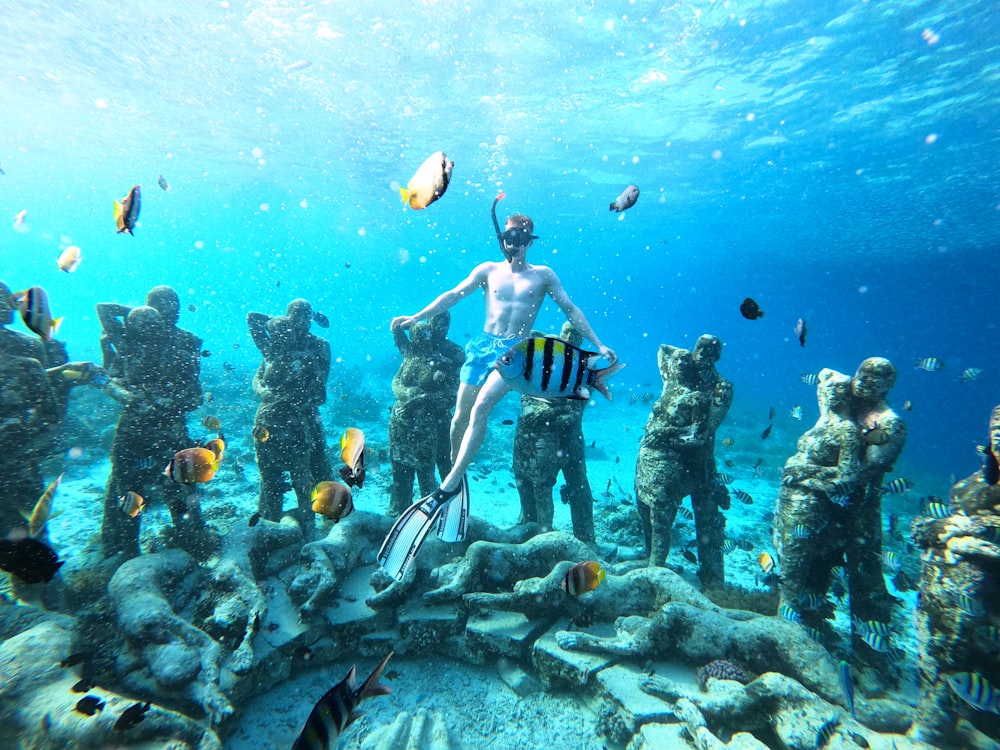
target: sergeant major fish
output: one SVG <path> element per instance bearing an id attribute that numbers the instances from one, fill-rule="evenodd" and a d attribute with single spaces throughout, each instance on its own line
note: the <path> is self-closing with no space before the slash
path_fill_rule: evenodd
<path id="1" fill-rule="evenodd" d="M 611 401 L 611 395 L 605 381 L 624 367 L 625 363 L 616 363 L 601 369 L 591 367 L 590 361 L 600 355 L 596 352 L 585 351 L 557 337 L 528 337 L 510 349 L 494 364 L 505 382 L 513 389 L 525 395 L 541 397 L 562 397 L 587 401 L 590 397 L 592 387 Z"/>
<path id="2" fill-rule="evenodd" d="M 622 192 L 615 201 L 610 204 L 609 211 L 620 213 L 630 208 L 636 204 L 640 194 L 639 188 L 633 184 L 629 184 Z"/>
<path id="3" fill-rule="evenodd" d="M 345 678 L 321 697 L 310 713 L 302 730 L 292 746 L 292 750 L 328 750 L 336 746 L 340 734 L 354 721 L 363 714 L 356 707 L 366 698 L 389 694 L 393 691 L 390 686 L 379 683 L 381 675 L 394 652 L 390 651 L 359 688 L 356 684 L 356 667 L 352 666 Z"/>
<path id="4" fill-rule="evenodd" d="M 448 160 L 444 151 L 438 151 L 427 158 L 414 174 L 406 188 L 400 188 L 400 192 L 403 202 L 416 210 L 422 210 L 443 196 L 449 186 L 455 162 Z"/>
<path id="5" fill-rule="evenodd" d="M 123 198 L 121 202 L 114 201 L 114 216 L 116 223 L 118 233 L 126 233 L 134 236 L 133 230 L 136 224 L 140 209 L 141 203 L 141 191 L 139 185 L 135 185 L 130 190 L 128 194 Z"/>

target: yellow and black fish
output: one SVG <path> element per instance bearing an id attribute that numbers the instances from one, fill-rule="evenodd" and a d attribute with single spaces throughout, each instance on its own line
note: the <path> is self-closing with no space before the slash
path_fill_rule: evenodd
<path id="1" fill-rule="evenodd" d="M 302 730 L 292 746 L 292 750 L 327 750 L 336 747 L 340 734 L 355 720 L 363 714 L 356 708 L 364 699 L 392 693 L 391 687 L 380 683 L 379 679 L 389 660 L 394 654 L 391 650 L 360 687 L 356 686 L 356 667 L 352 666 L 345 678 L 321 697 L 310 713 Z"/>
<path id="2" fill-rule="evenodd" d="M 496 362 L 495 366 L 506 383 L 515 390 L 526 395 L 540 397 L 560 397 L 583 400 L 590 398 L 592 388 L 611 400 L 611 395 L 605 381 L 624 367 L 625 363 L 618 363 L 599 369 L 591 368 L 591 361 L 601 356 L 596 352 L 585 351 L 560 338 L 539 336 L 526 338 L 511 348 Z"/>
<path id="3" fill-rule="evenodd" d="M 11 295 L 9 303 L 11 307 L 18 310 L 25 325 L 29 329 L 45 341 L 51 340 L 54 333 L 58 331 L 62 318 L 53 319 L 47 295 L 44 289 L 36 286 Z"/>
<path id="4" fill-rule="evenodd" d="M 257 424 L 252 428 L 251 433 L 252 437 L 259 442 L 265 442 L 270 438 L 270 433 L 267 427 L 263 425 Z"/>
<path id="5" fill-rule="evenodd" d="M 572 566 L 565 575 L 561 586 L 568 594 L 579 595 L 596 589 L 605 578 L 605 572 L 597 561 L 586 561 Z"/>
<path id="6" fill-rule="evenodd" d="M 213 478 L 218 470 L 221 459 L 221 452 L 217 453 L 208 448 L 194 447 L 178 451 L 165 468 L 163 474 L 175 482 L 186 484 L 191 484 L 205 482 Z"/>
<path id="7" fill-rule="evenodd" d="M 443 196 L 449 185 L 454 166 L 454 162 L 448 159 L 444 151 L 438 151 L 428 157 L 418 169 L 410 180 L 406 188 L 400 188 L 400 192 L 403 202 L 416 210 L 422 210 Z"/>
<path id="8" fill-rule="evenodd" d="M 119 508 L 122 513 L 131 518 L 134 518 L 141 514 L 145 507 L 145 499 L 139 494 L 130 490 L 119 498 Z"/>
<path id="9" fill-rule="evenodd" d="M 118 233 L 126 233 L 134 236 L 134 230 L 140 210 L 141 202 L 141 191 L 139 185 L 134 185 L 121 202 L 114 200 L 114 216 L 116 223 Z"/>
<path id="10" fill-rule="evenodd" d="M 365 452 L 365 437 L 363 431 L 358 428 L 351 427 L 346 429 L 340 440 L 341 452 L 341 458 L 345 465 L 340 471 L 341 476 L 349 487 L 356 486 L 362 488 L 365 477 L 365 468 L 364 464 Z"/>

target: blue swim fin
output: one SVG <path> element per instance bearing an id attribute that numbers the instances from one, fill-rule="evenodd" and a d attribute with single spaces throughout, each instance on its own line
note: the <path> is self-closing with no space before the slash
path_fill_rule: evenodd
<path id="1" fill-rule="evenodd" d="M 466 475 L 463 474 L 460 482 L 459 493 L 444 509 L 439 516 L 437 528 L 437 535 L 442 541 L 450 543 L 460 542 L 465 539 L 469 514 L 469 490 Z"/>
<path id="2" fill-rule="evenodd" d="M 431 494 L 415 502 L 397 519 L 383 543 L 378 554 L 378 562 L 394 580 L 401 581 L 418 553 L 428 534 L 435 524 L 444 507 L 461 489 L 448 493 L 438 488 Z"/>

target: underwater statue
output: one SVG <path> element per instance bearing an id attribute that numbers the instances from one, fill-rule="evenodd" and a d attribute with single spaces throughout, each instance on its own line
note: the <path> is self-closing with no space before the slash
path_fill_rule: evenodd
<path id="1" fill-rule="evenodd" d="M 940 747 L 995 748 L 1000 737 L 1000 668 L 996 656 L 1000 649 L 1000 634 L 996 628 L 1000 618 L 1000 489 L 996 456 L 1000 451 L 1000 405 L 991 412 L 985 449 L 987 466 L 952 486 L 950 502 L 913 521 L 913 540 L 922 551 L 922 569 L 916 622 L 919 644 L 921 699 L 917 708 L 921 738 Z"/>
<path id="2" fill-rule="evenodd" d="M 291 514 L 303 525 L 304 532 L 313 528 L 314 514 L 311 507 L 311 493 L 317 482 L 334 479 L 326 449 L 325 436 L 318 409 L 326 400 L 326 384 L 331 362 L 329 342 L 308 332 L 314 315 L 311 306 L 305 299 L 295 299 L 286 307 L 286 314 L 272 317 L 256 312 L 248 313 L 247 320 L 252 338 L 264 358 L 253 379 L 253 390 L 261 401 L 255 417 L 255 448 L 260 478 L 259 511 L 262 518 L 276 522 L 281 519 L 285 492 L 291 488 L 296 493 L 297 507 Z"/>
<path id="3" fill-rule="evenodd" d="M 393 516 L 403 512 L 413 501 L 413 483 L 415 477 L 421 496 L 429 494 L 437 487 L 435 467 L 443 478 L 451 468 L 450 423 L 459 381 L 459 372 L 464 360 L 464 350 L 447 339 L 451 313 L 445 311 L 424 322 L 415 323 L 410 329 L 396 328 L 392 333 L 403 360 L 392 382 L 393 393 L 397 400 L 392 409 L 388 426 L 389 454 L 393 475 L 389 511 Z"/>
<path id="4" fill-rule="evenodd" d="M 574 537 L 594 544 L 593 497 L 587 475 L 582 427 L 583 412 L 588 402 L 584 400 L 560 398 L 551 399 L 522 395 L 521 408 L 514 434 L 513 471 L 521 504 L 520 523 L 536 522 L 542 531 L 552 531 L 554 509 L 552 492 L 561 470 L 565 483 L 560 492 L 562 500 L 570 506 Z M 559 337 L 578 347 L 582 345 L 583 336 L 568 320 L 562 327 Z"/>
<path id="5" fill-rule="evenodd" d="M 97 310 L 104 332 L 102 339 L 106 371 L 116 373 L 106 391 L 123 404 L 111 450 L 112 469 L 106 491 L 101 531 L 102 545 L 106 556 L 119 555 L 122 560 L 140 555 L 139 536 L 141 514 L 130 515 L 119 509 L 121 498 L 129 492 L 137 493 L 147 500 L 161 498 L 171 514 L 173 525 L 169 541 L 202 561 L 211 555 L 216 541 L 201 520 L 198 490 L 165 477 L 163 471 L 175 453 L 193 445 L 184 419 L 202 403 L 202 393 L 199 380 L 201 339 L 176 325 L 179 313 L 179 300 L 173 288 L 158 285 L 147 294 L 146 305 L 132 308 L 112 303 L 98 303 Z"/>
<path id="6" fill-rule="evenodd" d="M 717 476 L 714 451 L 715 434 L 729 410 L 733 396 L 732 384 L 716 371 L 715 366 L 721 355 L 722 343 L 716 336 L 701 335 L 692 351 L 664 344 L 658 349 L 658 366 L 663 382 L 662 394 L 654 404 L 640 444 L 635 481 L 637 505 L 643 524 L 649 566 L 664 566 L 670 550 L 670 536 L 675 517 L 684 498 L 690 495 L 695 522 L 700 580 L 705 584 L 724 582 L 724 560 L 723 553 L 725 518 L 721 511 L 730 508 L 729 492 Z"/>
<path id="7" fill-rule="evenodd" d="M 69 362 L 64 344 L 59 341 L 21 333 L 7 328 L 13 321 L 14 311 L 10 304 L 11 290 L 0 280 L 0 491 L 5 500 L 0 506 L 0 536 L 6 535 L 14 526 L 25 524 L 21 512 L 28 513 L 46 488 L 39 463 L 52 453 L 53 445 L 66 414 L 69 391 L 75 386 L 93 382 L 100 369 L 88 362 Z"/>
<path id="8" fill-rule="evenodd" d="M 889 623 L 892 602 L 883 577 L 881 499 L 885 474 L 892 469 L 907 439 L 905 423 L 888 405 L 887 396 L 896 381 L 896 369 L 887 359 L 876 357 L 863 360 L 853 378 L 827 368 L 819 372 L 817 390 L 820 415 L 817 423 L 798 439 L 797 452 L 786 461 L 776 510 L 774 536 L 780 564 L 781 604 L 796 613 L 803 623 L 822 630 L 834 606 L 827 598 L 836 567 L 844 566 L 853 621 Z M 865 633 L 854 631 L 855 644 L 862 653 L 869 646 L 860 644 Z"/>

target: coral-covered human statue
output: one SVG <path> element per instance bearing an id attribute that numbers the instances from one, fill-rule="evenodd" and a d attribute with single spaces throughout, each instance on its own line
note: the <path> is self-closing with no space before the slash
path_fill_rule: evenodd
<path id="1" fill-rule="evenodd" d="M 1000 731 L 1000 710 L 996 692 L 1000 687 L 1000 665 L 996 660 L 1000 639 L 995 626 L 1000 620 L 1000 487 L 997 474 L 996 454 L 1000 453 L 1000 405 L 992 409 L 985 448 L 987 466 L 953 485 L 945 515 L 919 517 L 913 524 L 913 540 L 921 550 L 922 568 L 916 619 L 921 687 L 920 701 L 918 705 L 919 738 L 940 747 L 995 748 Z M 978 697 L 980 705 L 973 707 L 967 704 Z"/>
<path id="2" fill-rule="evenodd" d="M 536 522 L 542 531 L 552 530 L 554 510 L 553 489 L 561 470 L 565 483 L 560 490 L 561 499 L 570 507 L 574 537 L 594 544 L 593 497 L 587 474 L 582 427 L 583 412 L 588 402 L 584 400 L 559 398 L 551 399 L 522 395 L 521 400 L 521 413 L 517 421 L 514 438 L 513 471 L 521 503 L 520 523 Z M 583 336 L 568 320 L 560 331 L 559 337 L 578 347 L 583 344 Z"/>
<path id="3" fill-rule="evenodd" d="M 443 478 L 451 468 L 450 426 L 452 409 L 458 388 L 460 369 L 465 356 L 462 348 L 447 339 L 451 313 L 445 311 L 426 321 L 413 324 L 409 330 L 399 328 L 392 331 L 395 344 L 404 358 L 391 384 L 396 401 L 390 414 L 388 427 L 389 453 L 392 475 L 389 512 L 393 515 L 401 514 L 413 501 L 413 485 L 416 478 L 421 496 L 430 494 L 438 485 L 435 468 Z"/>
<path id="4" fill-rule="evenodd" d="M 180 302 L 173 288 L 158 285 L 147 294 L 146 305 L 133 308 L 113 303 L 99 303 L 96 308 L 103 328 L 102 343 L 106 371 L 115 374 L 107 392 L 123 404 L 111 450 L 112 469 L 106 490 L 101 531 L 102 545 L 106 556 L 119 555 L 121 560 L 139 555 L 139 532 L 141 515 L 128 516 L 119 509 L 119 499 L 131 490 L 148 500 L 162 498 L 173 520 L 172 541 L 199 559 L 207 559 L 218 544 L 202 522 L 197 492 L 164 476 L 162 471 L 176 452 L 193 445 L 184 418 L 201 404 L 202 393 L 199 381 L 201 338 L 177 326 Z"/>
<path id="5" fill-rule="evenodd" d="M 729 491 L 718 479 L 714 452 L 715 434 L 729 410 L 733 396 L 732 384 L 716 372 L 715 365 L 721 356 L 722 344 L 716 336 L 701 335 L 692 351 L 664 344 L 658 350 L 658 364 L 663 383 L 662 393 L 654 405 L 640 444 L 635 484 L 638 507 L 642 519 L 649 565 L 664 566 L 670 550 L 670 535 L 677 511 L 686 496 L 690 496 L 695 519 L 700 580 L 705 584 L 724 582 L 724 562 L 723 553 L 725 518 L 722 511 L 730 507 Z"/>
<path id="6" fill-rule="evenodd" d="M 906 424 L 888 404 L 887 397 L 896 380 L 896 369 L 887 359 L 876 357 L 864 360 L 853 377 L 825 368 L 818 375 L 817 393 L 820 415 L 818 421 L 798 439 L 797 452 L 786 461 L 777 506 L 774 535 L 780 565 L 781 603 L 797 613 L 807 625 L 822 629 L 834 606 L 826 598 L 836 568 L 843 566 L 846 572 L 851 613 L 856 622 L 889 622 L 891 603 L 883 577 L 881 500 L 884 477 L 893 467 L 906 441 Z"/>
<path id="7" fill-rule="evenodd" d="M 247 320 L 252 338 L 263 356 L 263 360 L 253 379 L 253 391 L 261 400 L 254 422 L 255 448 L 260 478 L 258 511 L 263 519 L 279 521 L 283 512 L 284 492 L 289 489 L 284 476 L 287 471 L 297 500 L 297 507 L 292 513 L 308 534 L 313 527 L 314 514 L 311 507 L 311 491 L 318 482 L 332 479 L 332 469 L 326 452 L 325 437 L 318 409 L 326 401 L 326 382 L 329 374 L 331 358 L 329 343 L 308 331 L 314 315 L 310 303 L 303 299 L 294 299 L 287 305 L 286 314 L 272 317 L 256 312 L 248 313 Z"/>

